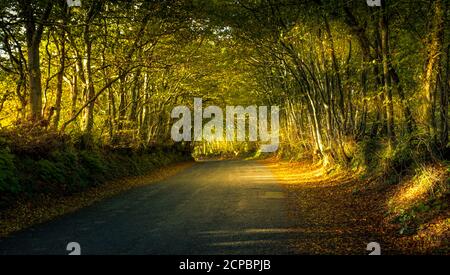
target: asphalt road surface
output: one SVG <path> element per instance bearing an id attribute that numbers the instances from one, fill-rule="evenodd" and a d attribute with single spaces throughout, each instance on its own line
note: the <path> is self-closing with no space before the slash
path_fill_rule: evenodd
<path id="1" fill-rule="evenodd" d="M 201 162 L 166 180 L 146 186 L 136 188 L 50 222 L 33 227 L 4 239 L 0 239 L 0 254 L 68 254 L 66 247 L 69 242 L 79 242 L 82 254 L 255 254 L 288 254 L 295 253 L 294 244 L 302 238 L 296 230 L 296 221 L 289 218 L 286 194 L 284 189 L 264 165 L 251 161 L 208 161 Z"/>

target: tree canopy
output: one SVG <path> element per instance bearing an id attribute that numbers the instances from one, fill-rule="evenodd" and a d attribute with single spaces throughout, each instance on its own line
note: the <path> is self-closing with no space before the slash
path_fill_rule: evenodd
<path id="1" fill-rule="evenodd" d="M 322 159 L 350 161 L 353 154 L 346 149 L 346 143 L 376 137 L 385 138 L 392 148 L 404 137 L 423 137 L 438 150 L 445 148 L 448 142 L 448 92 L 449 80 L 448 1 L 432 0 L 426 4 L 413 1 L 382 1 L 382 7 L 369 7 L 365 1 L 294 1 L 290 0 L 208 1 L 201 0 L 129 1 L 82 1 L 81 7 L 68 6 L 66 1 L 45 1 L 17 0 L 1 2 L 0 83 L 0 124 L 4 127 L 39 127 L 67 133 L 75 133 L 109 144 L 136 143 L 143 145 L 168 141 L 171 121 L 170 111 L 175 105 L 192 104 L 192 97 L 202 97 L 205 101 L 222 105 L 280 105 L 282 112 L 282 141 L 287 150 L 311 152 Z"/>

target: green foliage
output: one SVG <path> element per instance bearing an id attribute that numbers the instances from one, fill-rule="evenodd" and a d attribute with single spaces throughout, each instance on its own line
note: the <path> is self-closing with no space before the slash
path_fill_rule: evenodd
<path id="1" fill-rule="evenodd" d="M 352 168 L 363 168 L 367 173 L 371 173 L 377 169 L 380 158 L 379 156 L 381 148 L 380 140 L 375 138 L 366 138 L 358 143 L 351 163 Z"/>
<path id="2" fill-rule="evenodd" d="M 399 233 L 403 235 L 409 235 L 414 233 L 418 230 L 420 225 L 431 219 L 437 213 L 448 210 L 448 196 L 444 196 L 439 198 L 433 197 L 426 201 L 420 202 L 408 209 L 402 209 L 398 215 L 394 218 L 393 222 L 400 224 L 400 228 Z"/>
<path id="3" fill-rule="evenodd" d="M 415 133 L 413 134 L 405 135 L 398 137 L 394 145 L 389 146 L 388 140 L 381 138 L 367 138 L 357 143 L 357 148 L 352 158 L 351 167 L 353 169 L 361 168 L 364 171 L 363 176 L 376 174 L 383 175 L 386 183 L 391 184 L 397 183 L 402 176 L 410 172 L 420 164 L 429 162 L 436 158 L 435 153 L 430 145 L 433 142 L 419 134 Z"/>
<path id="4" fill-rule="evenodd" d="M 414 210 L 410 210 L 412 211 L 404 211 L 393 221 L 400 224 L 401 226 L 399 232 L 399 234 L 404 235 L 410 235 L 416 232 L 416 228 L 413 224 L 413 222 L 416 216 Z"/>
<path id="5" fill-rule="evenodd" d="M 94 151 L 81 151 L 79 154 L 80 163 L 88 172 L 90 177 L 95 181 L 103 181 L 104 179 L 105 174 L 107 171 L 107 166 L 105 165 L 105 161 L 99 153 Z"/>
<path id="6" fill-rule="evenodd" d="M 64 176 L 64 166 L 59 163 L 56 163 L 46 159 L 41 159 L 43 160 L 38 160 L 36 163 L 35 172 L 39 179 L 43 181 L 43 182 L 60 184 L 64 182 L 65 177 Z"/>
<path id="7" fill-rule="evenodd" d="M 7 202 L 12 201 L 19 196 L 33 196 L 37 194 L 69 194 L 80 191 L 91 186 L 101 184 L 109 180 L 128 176 L 141 175 L 155 168 L 174 162 L 188 159 L 189 155 L 178 148 L 172 147 L 157 147 L 137 152 L 133 149 L 123 149 L 118 151 L 110 150 L 106 151 L 94 150 L 85 150 L 79 151 L 74 148 L 69 148 L 62 150 L 54 150 L 41 156 L 31 155 L 16 155 L 8 149 L 0 149 L 0 189 L 1 193 L 0 202 L 1 207 L 8 207 Z"/>
<path id="8" fill-rule="evenodd" d="M 385 152 L 384 159 L 387 164 L 387 170 L 391 170 L 400 171 L 404 170 L 411 166 L 414 160 L 413 157 L 413 153 L 411 149 L 411 144 L 409 139 L 401 141 L 396 145 L 394 149 L 386 148 Z"/>
<path id="9" fill-rule="evenodd" d="M 16 170 L 14 164 L 14 155 L 11 154 L 8 148 L 1 148 L 0 151 L 0 192 L 7 192 L 16 193 L 21 190 L 16 173 Z"/>
<path id="10" fill-rule="evenodd" d="M 86 166 L 80 163 L 80 159 L 79 155 L 75 151 L 69 150 L 64 151 L 59 151 L 53 152 L 50 156 L 50 161 L 58 164 L 62 168 L 64 175 L 64 180 L 61 184 L 67 192 L 73 192 L 89 186 L 89 172 Z"/>

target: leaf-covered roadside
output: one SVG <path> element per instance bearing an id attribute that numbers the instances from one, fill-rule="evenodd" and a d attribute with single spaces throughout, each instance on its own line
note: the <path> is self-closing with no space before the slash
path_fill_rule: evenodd
<path id="1" fill-rule="evenodd" d="M 428 218 L 420 220 L 421 224 L 414 231 L 406 233 L 401 231 L 405 224 L 389 215 L 389 202 L 408 182 L 392 185 L 374 177 L 370 179 L 363 180 L 359 178 L 357 173 L 346 171 L 328 171 L 320 165 L 315 165 L 308 162 L 294 163 L 273 160 L 264 162 L 286 189 L 288 196 L 289 211 L 291 218 L 301 221 L 301 229 L 305 234 L 305 238 L 297 241 L 298 254 L 368 254 L 366 247 L 369 242 L 380 242 L 383 254 L 450 254 L 450 213 L 447 208 L 437 212 L 427 212 Z"/>

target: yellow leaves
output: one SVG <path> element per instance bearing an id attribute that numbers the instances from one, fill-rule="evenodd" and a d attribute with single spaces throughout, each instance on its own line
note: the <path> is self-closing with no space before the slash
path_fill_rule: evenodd
<path id="1" fill-rule="evenodd" d="M 415 202 L 422 200 L 443 187 L 441 183 L 447 180 L 448 174 L 446 167 L 437 165 L 424 167 L 416 171 L 418 176 L 408 180 L 405 184 L 387 189 L 385 184 L 379 180 L 364 182 L 356 179 L 357 174 L 349 174 L 344 171 L 329 173 L 319 165 L 306 162 L 302 163 L 296 163 L 280 162 L 274 159 L 264 162 L 285 188 L 287 194 L 286 199 L 289 206 L 289 215 L 292 219 L 302 221 L 299 230 L 307 231 L 308 247 L 296 243 L 300 251 L 306 251 L 313 254 L 357 254 L 361 244 L 367 244 L 370 238 L 376 237 L 378 242 L 383 243 L 383 250 L 386 254 L 397 253 L 419 254 L 424 253 L 449 253 L 450 227 L 450 214 L 448 210 L 431 220 L 427 220 L 415 235 L 398 235 L 400 225 L 392 223 L 390 218 L 385 216 L 387 201 L 392 208 L 405 209 Z M 327 242 L 333 246 L 328 247 Z"/>
<path id="2" fill-rule="evenodd" d="M 326 170 L 323 165 L 319 163 L 313 164 L 306 162 L 297 163 L 279 162 L 266 162 L 266 164 L 280 181 L 285 184 L 306 185 L 315 185 L 326 186 L 338 184 L 341 181 L 349 180 L 346 174 L 328 174 Z"/>

